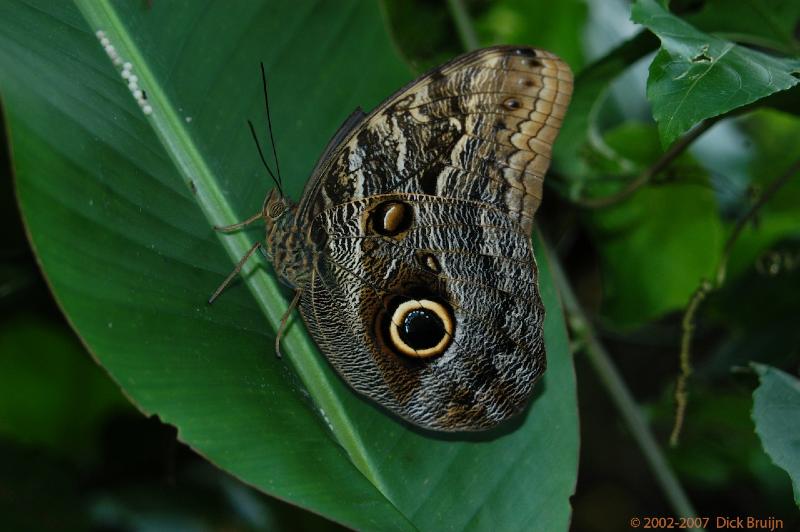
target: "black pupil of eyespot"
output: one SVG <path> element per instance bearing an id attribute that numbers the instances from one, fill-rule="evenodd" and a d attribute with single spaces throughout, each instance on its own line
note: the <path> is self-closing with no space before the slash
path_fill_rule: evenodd
<path id="1" fill-rule="evenodd" d="M 445 334 L 445 329 L 442 320 L 432 311 L 428 309 L 416 309 L 407 313 L 400 328 L 400 337 L 409 347 L 419 350 L 431 348 L 437 345 Z"/>

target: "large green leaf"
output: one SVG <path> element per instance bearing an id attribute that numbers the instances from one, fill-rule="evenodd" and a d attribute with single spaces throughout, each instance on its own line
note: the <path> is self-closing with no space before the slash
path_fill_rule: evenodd
<path id="1" fill-rule="evenodd" d="M 727 269 L 727 277 L 733 278 L 752 266 L 770 248 L 784 239 L 800 239 L 800 212 L 797 207 L 800 202 L 800 180 L 795 176 L 788 181 L 770 200 L 759 209 L 757 223 L 749 224 L 742 230 L 732 251 Z M 755 156 L 749 169 L 755 189 L 762 192 L 776 179 L 780 178 L 800 157 L 800 145 L 797 141 L 800 136 L 800 117 L 768 109 L 762 109 L 747 116 L 739 122 L 742 128 L 748 135 L 755 150 Z"/>
<path id="2" fill-rule="evenodd" d="M 754 393 L 753 417 L 759 437 L 765 450 L 775 464 L 784 469 L 792 480 L 795 501 L 800 507 L 800 380 L 776 368 L 760 364 L 752 364 L 759 376 L 761 383 Z"/>
<path id="3" fill-rule="evenodd" d="M 487 45 L 494 44 L 515 43 L 526 44 L 546 49 L 558 55 L 576 72 L 583 66 L 583 41 L 575 37 L 580 35 L 586 21 L 587 7 L 583 0 L 563 0 L 555 3 L 549 0 L 497 0 L 488 4 L 485 9 L 476 15 L 476 29 L 481 42 Z"/>
<path id="4" fill-rule="evenodd" d="M 700 11 L 687 15 L 687 20 L 696 27 L 708 33 L 712 33 L 730 40 L 778 50 L 788 54 L 800 54 L 800 43 L 794 33 L 800 18 L 800 3 L 795 0 L 707 0 Z"/>
<path id="5" fill-rule="evenodd" d="M 297 195 L 327 139 L 357 104 L 369 109 L 410 77 L 388 41 L 378 6 L 366 2 L 162 3 L 79 1 L 76 5 L 31 0 L 0 3 L 0 84 L 6 104 L 21 206 L 36 254 L 62 308 L 84 342 L 138 406 L 179 427 L 180 438 L 217 464 L 258 488 L 346 524 L 363 529 L 567 528 L 576 474 L 578 434 L 574 376 L 563 321 L 545 260 L 540 260 L 542 292 L 548 312 L 545 328 L 550 366 L 528 413 L 492 434 L 447 437 L 416 431 L 356 396 L 336 377 L 297 322 L 286 334 L 282 361 L 272 354 L 273 331 L 286 305 L 280 286 L 257 259 L 248 264 L 244 281 L 233 287 L 211 308 L 204 301 L 262 230 L 228 236 L 215 235 L 211 225 L 232 223 L 258 210 L 267 187 L 244 120 L 263 116 L 257 61 L 263 60 L 272 79 L 273 120 L 289 192 Z M 94 35 L 101 29 L 119 57 L 130 62 L 153 113 L 144 115 Z"/>
<path id="6" fill-rule="evenodd" d="M 588 178 L 602 176 L 598 181 L 606 181 L 607 175 L 598 169 L 598 161 L 605 167 L 613 165 L 612 175 L 623 173 L 632 173 L 631 163 L 606 143 L 599 122 L 599 116 L 612 82 L 634 63 L 655 49 L 659 43 L 649 32 L 642 32 L 612 50 L 607 54 L 582 70 L 576 77 L 573 97 L 560 134 L 561 141 L 554 146 L 554 164 L 572 187 L 568 194 L 576 198 L 587 184 Z"/>
<path id="7" fill-rule="evenodd" d="M 632 9 L 632 20 L 647 27 L 660 38 L 662 47 L 651 64 L 648 82 L 647 95 L 653 107 L 653 115 L 658 124 L 662 143 L 666 146 L 702 120 L 720 115 L 791 87 L 800 82 L 800 60 L 775 57 L 702 32 L 671 13 L 655 0 L 637 0 Z"/>
<path id="8" fill-rule="evenodd" d="M 451 12 L 445 2 L 431 2 L 427 0 L 383 0 L 382 5 L 386 12 L 387 20 L 391 35 L 398 49 L 408 64 L 412 66 L 415 72 L 421 73 L 446 61 L 463 51 Z"/>
<path id="9" fill-rule="evenodd" d="M 676 178 L 674 182 L 660 183 L 641 188 L 627 200 L 602 210 L 586 211 L 585 216 L 602 260 L 605 299 L 604 312 L 620 326 L 636 326 L 669 312 L 683 308 L 702 278 L 710 278 L 721 254 L 723 231 L 714 196 L 706 175 L 687 155 L 674 162 L 668 172 Z M 629 123 L 609 132 L 604 139 L 613 149 L 642 168 L 649 166 L 660 156 L 661 151 L 655 126 Z M 605 186 L 612 191 L 619 184 L 608 182 Z"/>

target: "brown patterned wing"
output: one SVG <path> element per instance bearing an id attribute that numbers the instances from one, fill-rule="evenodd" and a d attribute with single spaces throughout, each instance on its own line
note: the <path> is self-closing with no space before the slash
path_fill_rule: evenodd
<path id="1" fill-rule="evenodd" d="M 358 123 L 352 121 L 340 132 L 341 144 L 330 149 L 310 181 L 294 220 L 307 236 L 312 267 L 299 304 L 308 329 L 335 369 L 354 389 L 411 422 L 430 429 L 456 431 L 488 429 L 523 410 L 546 363 L 542 328 L 544 312 L 536 284 L 537 272 L 529 237 L 535 212 L 541 200 L 543 176 L 573 87 L 568 66 L 547 52 L 522 47 L 495 47 L 467 54 L 423 76 L 394 95 Z"/>
<path id="2" fill-rule="evenodd" d="M 460 57 L 426 74 L 394 94 L 365 118 L 322 163 L 310 181 L 299 209 L 298 220 L 309 220 L 323 210 L 346 201 L 393 192 L 422 192 L 427 194 L 479 201 L 505 210 L 529 233 L 532 228 L 533 216 L 541 201 L 543 179 L 550 162 L 552 146 L 561 125 L 572 91 L 572 77 L 569 67 L 553 54 L 532 48 L 503 46 L 483 49 Z"/>
<path id="3" fill-rule="evenodd" d="M 317 250 L 309 284 L 303 291 L 300 310 L 313 337 L 339 374 L 357 391 L 418 426 L 443 431 L 476 431 L 490 428 L 520 412 L 527 403 L 535 383 L 546 367 L 542 327 L 544 312 L 536 284 L 536 266 L 527 234 L 503 211 L 473 201 L 404 193 L 396 193 L 356 200 L 325 210 L 313 223 L 321 245 Z M 385 223 L 386 205 L 402 206 L 405 222 L 394 225 Z M 392 328 L 408 328 L 411 334 L 393 336 Z"/>

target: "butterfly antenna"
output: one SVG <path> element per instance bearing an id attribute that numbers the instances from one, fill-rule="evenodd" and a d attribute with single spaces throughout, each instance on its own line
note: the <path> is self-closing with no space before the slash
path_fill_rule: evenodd
<path id="1" fill-rule="evenodd" d="M 257 148 L 262 163 L 272 179 L 275 183 L 282 197 L 284 195 L 281 184 L 267 163 L 265 158 L 252 122 L 249 119 L 247 122 L 249 126 L 252 136 Z"/>
<path id="2" fill-rule="evenodd" d="M 268 124 L 268 128 L 274 159 L 276 164 L 276 168 L 280 185 L 282 185 L 282 176 L 280 170 L 278 158 L 276 150 L 271 121 L 270 109 L 268 95 L 268 88 L 263 61 L 260 64 L 262 78 L 262 82 L 265 102 L 266 113 Z"/>

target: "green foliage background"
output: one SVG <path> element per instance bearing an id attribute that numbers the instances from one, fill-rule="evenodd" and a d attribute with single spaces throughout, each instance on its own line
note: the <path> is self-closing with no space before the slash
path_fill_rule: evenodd
<path id="1" fill-rule="evenodd" d="M 3 236 L 0 343 L 0 518 L 15 528 L 149 528 L 310 529 L 331 528 L 386 529 L 620 530 L 636 515 L 676 515 L 691 505 L 694 515 L 773 515 L 796 527 L 800 455 L 798 382 L 800 257 L 800 123 L 798 3 L 761 0 L 687 2 L 627 1 L 390 1 L 221 3 L 15 0 L 0 4 L 0 85 L 9 146 L 3 166 Z M 352 394 L 327 365 L 298 323 L 290 328 L 282 361 L 269 351 L 287 295 L 258 260 L 213 308 L 202 303 L 261 231 L 219 237 L 210 228 L 244 218 L 259 208 L 267 186 L 243 121 L 261 116 L 258 60 L 268 68 L 280 164 L 295 198 L 328 138 L 356 105 L 368 109 L 419 72 L 470 47 L 519 42 L 559 53 L 576 72 L 576 92 L 557 150 L 539 223 L 546 240 L 535 238 L 547 315 L 548 372 L 530 409 L 520 421 L 485 436 L 454 437 L 418 432 Z M 691 400 L 680 446 L 668 449 L 684 309 L 704 279 L 714 284 L 693 320 Z M 143 115 L 94 34 L 101 29 L 138 76 L 154 114 Z M 623 379 L 610 381 L 595 343 L 608 353 Z M 647 460 L 653 452 L 666 459 L 663 471 Z M 646 420 L 639 427 L 624 409 Z"/>

